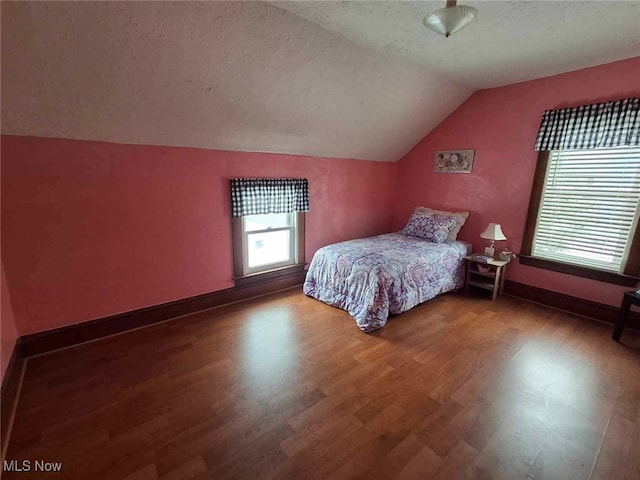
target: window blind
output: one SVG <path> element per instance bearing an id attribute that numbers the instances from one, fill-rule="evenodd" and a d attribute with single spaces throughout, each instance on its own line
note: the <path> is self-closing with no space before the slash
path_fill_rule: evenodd
<path id="1" fill-rule="evenodd" d="M 637 219 L 640 194 L 640 146 L 586 150 L 567 150 L 550 152 L 545 182 L 533 241 L 532 256 L 616 272 L 621 271 L 629 238 Z"/>

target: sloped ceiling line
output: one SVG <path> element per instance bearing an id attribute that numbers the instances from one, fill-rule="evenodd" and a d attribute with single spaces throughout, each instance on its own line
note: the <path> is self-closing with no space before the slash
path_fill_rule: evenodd
<path id="1" fill-rule="evenodd" d="M 465 53 L 470 43 L 480 42 L 471 26 L 456 34 L 455 41 L 448 44 L 420 25 L 431 2 L 274 2 L 276 6 L 260 2 L 2 2 L 2 133 L 140 144 L 183 146 L 225 150 L 267 152 L 396 162 L 479 86 L 492 83 L 486 72 L 509 79 L 499 55 L 474 57 Z M 607 44 L 614 57 L 627 54 L 627 43 L 638 42 L 638 33 L 623 45 Z M 490 17 L 489 2 L 468 2 L 482 4 L 476 7 Z M 625 22 L 616 25 L 618 38 L 623 37 Z M 532 68 L 539 69 L 537 57 L 531 51 Z"/>

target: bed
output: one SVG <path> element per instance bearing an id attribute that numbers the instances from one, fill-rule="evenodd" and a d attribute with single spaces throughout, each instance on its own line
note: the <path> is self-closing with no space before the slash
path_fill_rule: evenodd
<path id="1" fill-rule="evenodd" d="M 399 314 L 442 293 L 461 288 L 464 283 L 464 258 L 470 251 L 470 244 L 455 239 L 462 222 L 440 229 L 435 234 L 432 220 L 426 222 L 414 221 L 417 213 L 424 214 L 418 207 L 403 231 L 328 245 L 318 250 L 312 259 L 303 288 L 305 294 L 330 305 L 341 308 L 353 316 L 359 328 L 365 332 L 371 332 L 385 326 L 389 314 Z"/>

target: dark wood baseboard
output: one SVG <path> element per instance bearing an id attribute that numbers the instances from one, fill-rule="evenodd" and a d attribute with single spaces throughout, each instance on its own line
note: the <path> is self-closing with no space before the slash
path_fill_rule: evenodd
<path id="1" fill-rule="evenodd" d="M 304 281 L 305 271 L 301 270 L 265 282 L 253 283 L 157 305 L 76 324 L 23 336 L 21 353 L 26 357 L 44 353 L 137 328 L 173 318 L 271 293 L 301 285 Z"/>
<path id="2" fill-rule="evenodd" d="M 13 412 L 18 399 L 19 389 L 25 358 L 22 351 L 22 340 L 18 338 L 7 366 L 2 382 L 0 393 L 0 452 L 4 454 Z"/>
<path id="3" fill-rule="evenodd" d="M 571 313 L 614 324 L 618 316 L 619 308 L 592 301 L 579 298 L 524 284 L 507 280 L 504 289 L 505 294 L 553 307 Z M 636 330 L 640 330 L 640 313 L 636 312 L 630 312 L 625 328 L 630 328 Z M 622 302 L 622 294 L 620 300 Z"/>
<path id="4" fill-rule="evenodd" d="M 305 271 L 296 271 L 288 275 L 279 277 L 268 282 L 248 284 L 136 310 L 46 331 L 23 336 L 18 341 L 12 362 L 16 365 L 26 357 L 41 354 L 137 328 L 173 318 L 287 289 L 301 285 L 304 281 Z M 619 308 L 507 280 L 505 284 L 505 293 L 516 297 L 557 308 L 569 312 L 614 324 L 617 316 Z M 629 328 L 640 330 L 640 314 L 631 311 L 627 324 Z M 3 381 L 2 394 L 4 399 L 5 386 Z M 5 382 L 11 377 L 7 373 Z"/>

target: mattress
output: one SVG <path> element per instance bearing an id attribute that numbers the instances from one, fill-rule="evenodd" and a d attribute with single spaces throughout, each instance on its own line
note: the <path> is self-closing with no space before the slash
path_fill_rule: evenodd
<path id="1" fill-rule="evenodd" d="M 443 243 L 435 243 L 419 238 L 398 233 L 391 233 L 382 235 L 332 244 L 318 250 L 312 259 L 303 288 L 305 294 L 325 303 L 345 310 L 354 318 L 358 327 L 365 332 L 377 330 L 386 324 L 389 314 L 399 314 L 442 293 L 461 288 L 464 284 L 464 256 L 468 254 L 470 244 L 460 241 L 447 241 Z"/>

